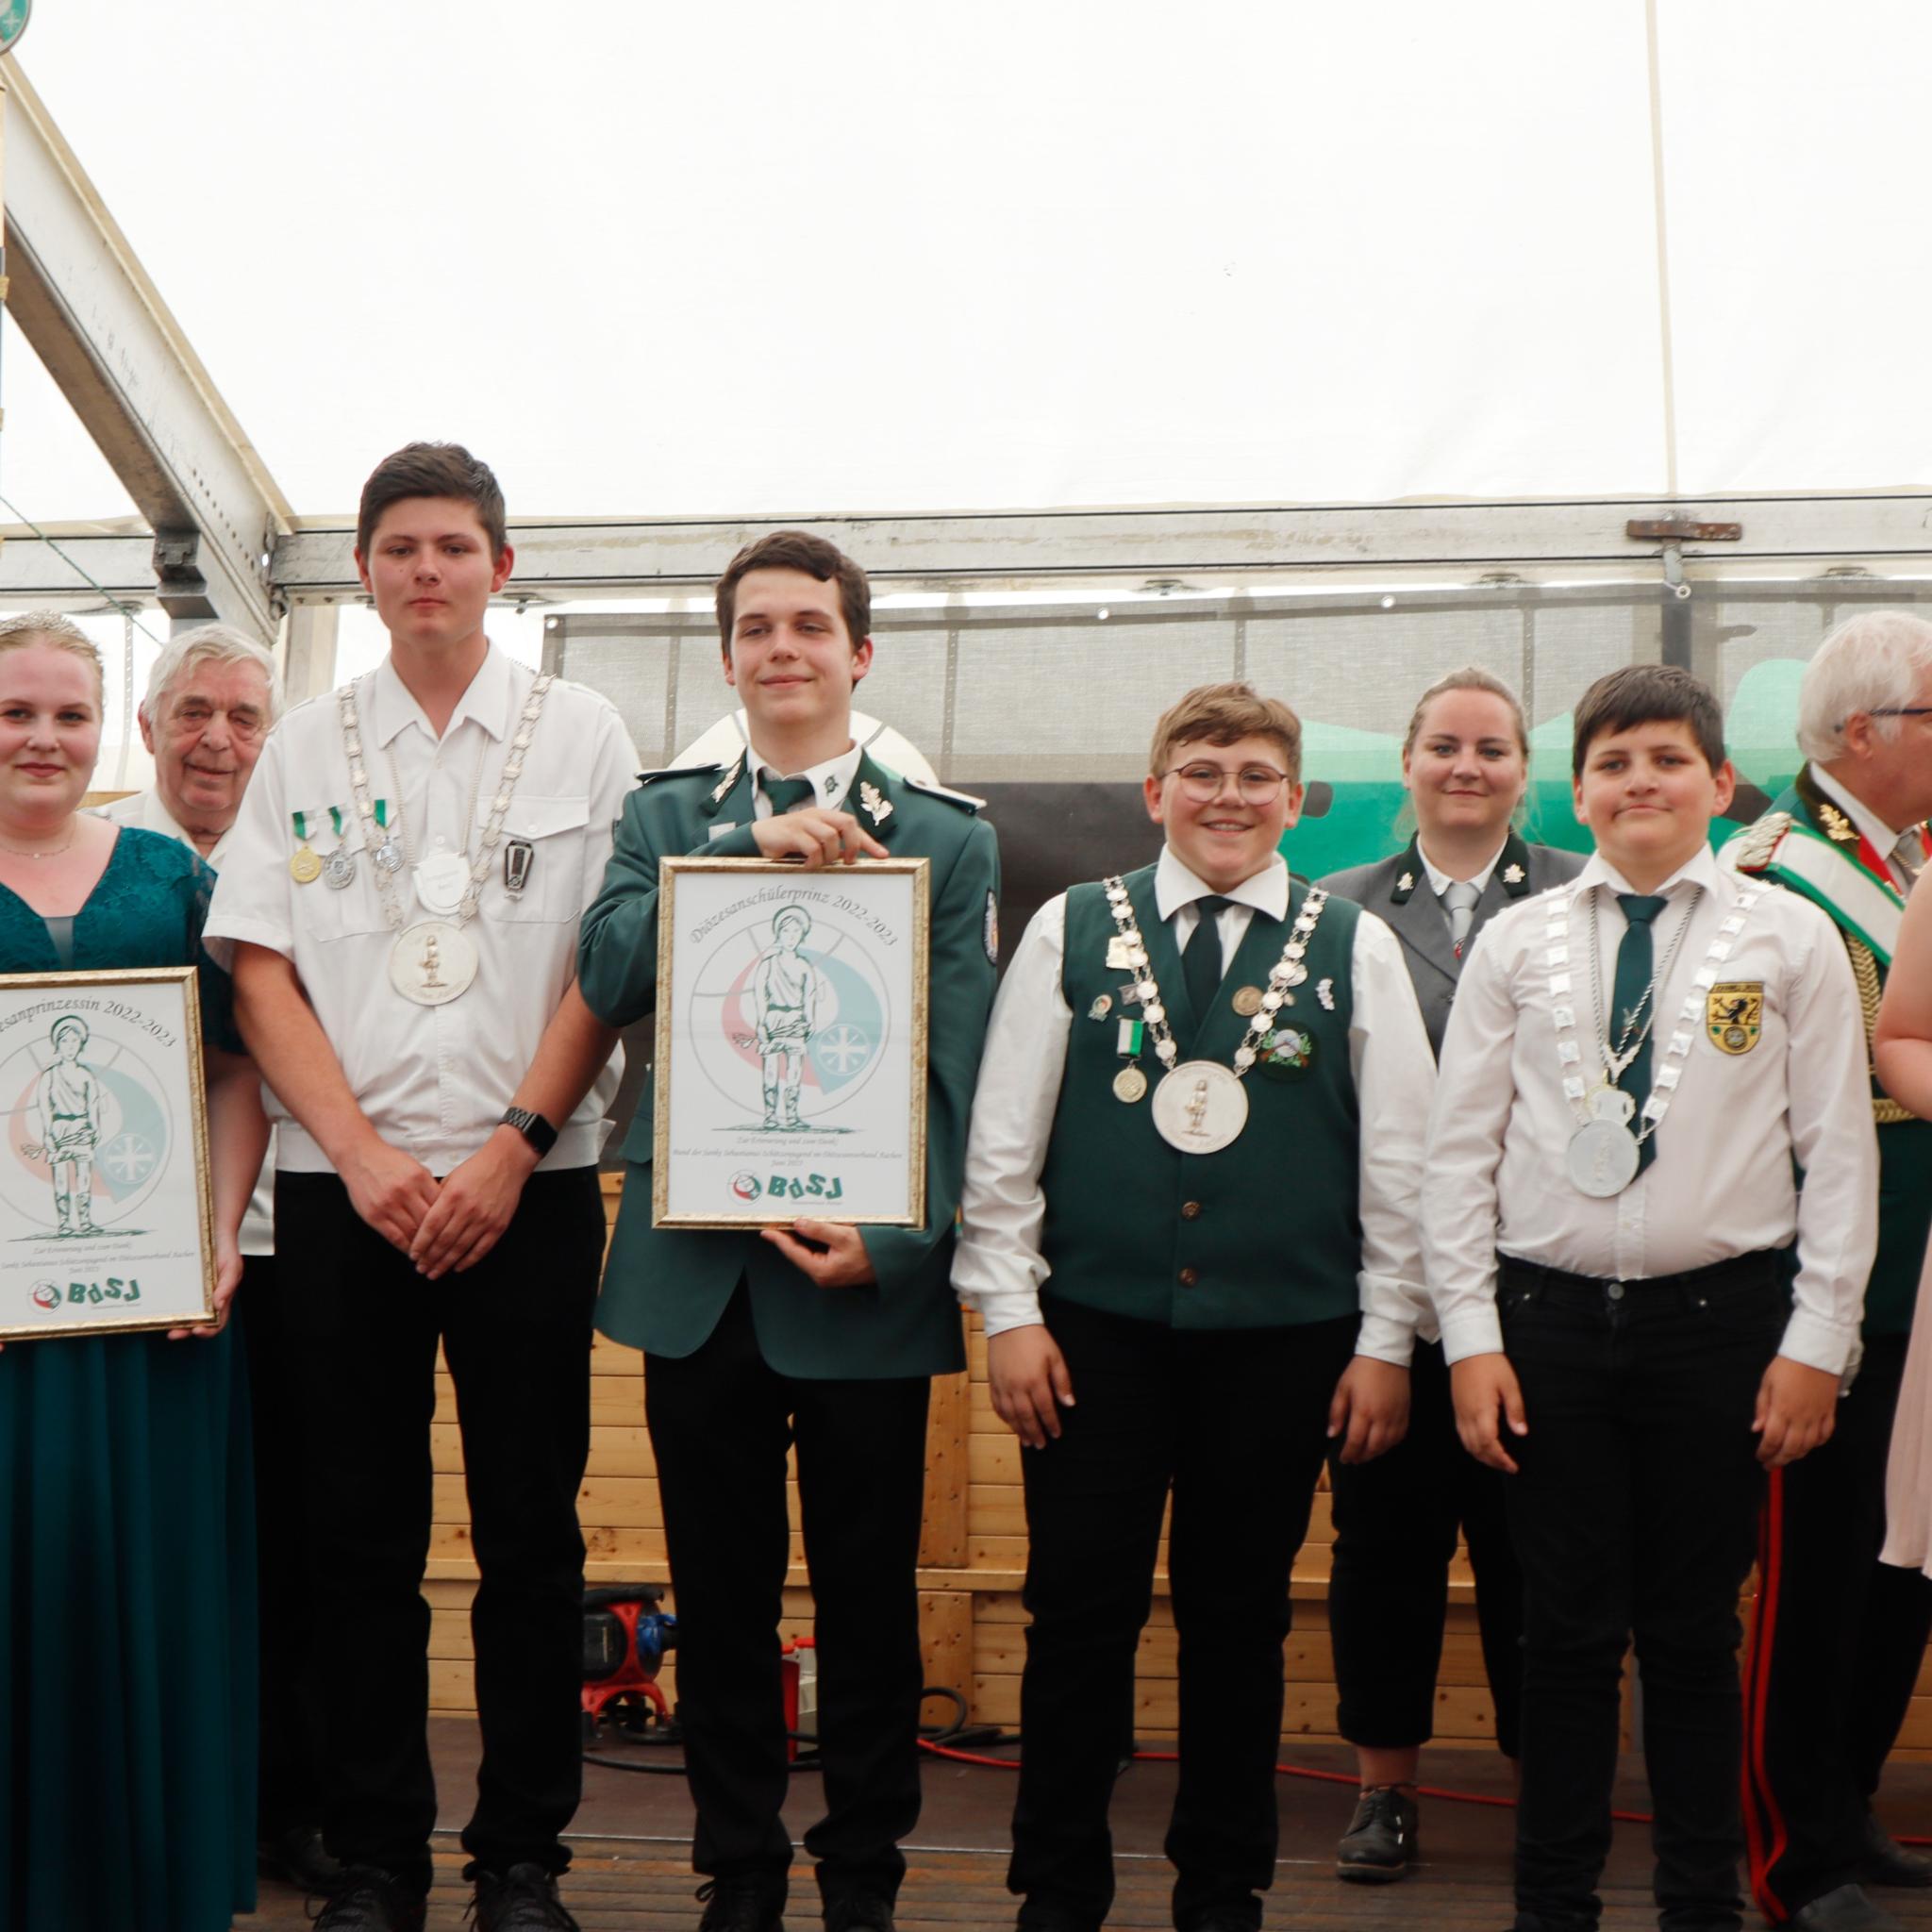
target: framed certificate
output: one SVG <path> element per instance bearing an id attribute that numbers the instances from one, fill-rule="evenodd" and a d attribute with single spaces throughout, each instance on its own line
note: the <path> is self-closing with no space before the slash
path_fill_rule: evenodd
<path id="1" fill-rule="evenodd" d="M 929 862 L 925 858 L 871 860 L 811 871 L 769 860 L 672 857 L 660 864 L 653 1219 L 658 1226 L 730 1227 L 784 1224 L 801 1216 L 855 1224 L 924 1225 Z"/>
<path id="2" fill-rule="evenodd" d="M 0 1340 L 162 1328 L 211 1323 L 216 1274 L 196 971 L 186 967 L 0 976 L 0 1099 L 4 1099 L 6 1142 L 0 1153 Z"/>

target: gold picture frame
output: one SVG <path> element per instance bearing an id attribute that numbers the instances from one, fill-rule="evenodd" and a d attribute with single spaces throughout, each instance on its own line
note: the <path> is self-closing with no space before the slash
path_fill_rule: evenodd
<path id="1" fill-rule="evenodd" d="M 126 1333 L 213 1324 L 216 1263 L 197 970 L 189 966 L 0 975 L 0 1085 L 7 1132 L 0 1155 L 0 1341 Z"/>
<path id="2" fill-rule="evenodd" d="M 788 862 L 696 855 L 668 858 L 660 864 L 654 1102 L 653 1224 L 685 1228 L 757 1228 L 808 1217 L 849 1225 L 924 1226 L 931 867 L 927 858 L 869 859 L 808 871 Z M 803 943 L 817 928 L 819 946 Z"/>

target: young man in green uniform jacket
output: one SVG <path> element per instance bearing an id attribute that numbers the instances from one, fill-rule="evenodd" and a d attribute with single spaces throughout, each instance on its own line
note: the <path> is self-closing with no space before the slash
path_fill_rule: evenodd
<path id="1" fill-rule="evenodd" d="M 1256 1932 L 1278 1842 L 1275 1787 L 1291 1570 L 1329 1438 L 1351 1463 L 1392 1447 L 1406 1425 L 1412 1338 L 1425 1321 L 1415 1211 L 1434 1061 L 1398 941 L 1378 918 L 1291 876 L 1276 845 L 1300 812 L 1300 726 L 1291 709 L 1240 684 L 1190 691 L 1158 724 L 1143 797 L 1167 840 L 1158 863 L 1124 877 L 1073 887 L 1032 919 L 1001 991 L 974 1105 L 956 1284 L 985 1321 L 993 1406 L 1022 1440 L 1029 1541 L 1022 1757 L 1008 1881 L 1024 1932 L 1099 1932 L 1114 1897 L 1108 1812 L 1170 1495 L 1169 1590 L 1179 1642 L 1180 1780 L 1168 1840 L 1179 1932 Z"/>
<path id="2" fill-rule="evenodd" d="M 808 1833 L 829 1932 L 886 1932 L 905 1867 L 896 1842 L 916 1822 L 920 1800 L 916 1734 L 922 1678 L 916 1589 L 929 1377 L 964 1368 L 961 1318 L 948 1281 L 968 1117 L 995 975 L 997 841 L 970 798 L 916 786 L 875 763 L 850 738 L 851 691 L 872 664 L 869 587 L 860 569 L 823 539 L 781 531 L 741 551 L 716 588 L 725 677 L 744 700 L 750 750 L 731 766 L 650 774 L 626 806 L 604 889 L 583 920 L 579 983 L 591 1010 L 615 1026 L 637 1023 L 657 1002 L 658 862 L 668 855 L 796 859 L 808 869 L 874 858 L 924 856 L 931 861 L 925 1225 L 910 1230 L 803 1219 L 756 1234 L 652 1226 L 653 1100 L 647 1088 L 625 1146 L 626 1185 L 596 1320 L 601 1332 L 646 1353 L 646 1399 L 679 1624 L 679 1696 L 690 1779 L 698 1812 L 693 1866 L 709 1878 L 702 1932 L 775 1932 L 792 1854 L 780 1813 L 789 1777 L 775 1629 L 789 1558 L 786 1450 L 796 1442 L 803 1532 L 814 1598 L 826 1817 Z"/>
<path id="3" fill-rule="evenodd" d="M 1872 1100 L 1879 1154 L 1879 1244 L 1865 1293 L 1861 1365 L 1840 1403 L 1835 1438 L 1800 1464 L 1774 1474 L 1745 1718 L 1746 1809 L 1754 1897 L 1774 1924 L 1794 1923 L 1807 1932 L 1872 1932 L 1895 1923 L 1863 1896 L 1863 1886 L 1932 1886 L 1932 1860 L 1896 1845 L 1869 1807 L 1906 1715 L 1932 1624 L 1932 1583 L 1916 1572 L 1881 1565 L 1887 1457 L 1932 1213 L 1932 1124 L 1916 1119 L 1886 1094 L 1873 1075 Z M 1876 610 L 1849 619 L 1820 645 L 1801 685 L 1798 738 L 1808 762 L 1763 817 L 1724 849 L 1724 863 L 1813 900 L 1838 926 L 1860 990 L 1867 1054 L 1905 899 L 1927 859 L 1926 816 L 1932 813 L 1932 625 L 1904 612 Z"/>

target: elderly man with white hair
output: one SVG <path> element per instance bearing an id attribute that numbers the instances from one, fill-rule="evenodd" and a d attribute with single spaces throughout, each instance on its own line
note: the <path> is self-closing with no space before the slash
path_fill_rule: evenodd
<path id="1" fill-rule="evenodd" d="M 274 1142 L 240 1238 L 247 1273 L 240 1306 L 253 1388 L 260 1611 L 259 1864 L 264 1873 L 308 1888 L 324 1886 L 338 1869 L 322 1850 L 317 1765 L 319 1718 L 308 1658 L 311 1616 L 304 1574 L 301 1479 L 292 1425 L 295 1410 L 282 1304 L 275 1291 L 273 1205 Z M 175 636 L 158 658 L 138 714 L 142 740 L 155 760 L 155 784 L 100 808 L 100 817 L 164 834 L 194 848 L 217 871 L 260 750 L 283 708 L 283 686 L 272 653 L 237 628 L 212 624 Z"/>
<path id="2" fill-rule="evenodd" d="M 1881 1567 L 1887 1456 L 1932 1210 L 1932 1124 L 1910 1117 L 1873 1075 L 1872 1100 L 1881 1155 L 1879 1246 L 1864 1301 L 1862 1365 L 1840 1403 L 1834 1438 L 1804 1461 L 1772 1473 L 1764 1521 L 1757 1621 L 1747 1666 L 1744 1795 L 1753 1893 L 1770 1920 L 1808 1932 L 1882 1932 L 1899 1923 L 1870 1901 L 1864 1885 L 1932 1886 L 1932 1862 L 1895 1844 L 1870 1809 L 1885 1760 L 1901 1728 L 1932 1624 L 1932 1583 L 1914 1571 Z M 1838 924 L 1861 992 L 1868 1049 L 1904 907 L 1932 852 L 1932 625 L 1901 610 L 1871 610 L 1843 623 L 1820 644 L 1800 687 L 1798 741 L 1807 762 L 1770 811 L 1725 848 L 1725 863 L 1813 899 Z"/>
<path id="3" fill-rule="evenodd" d="M 156 661 L 138 716 L 142 741 L 155 761 L 155 785 L 105 807 L 100 814 L 117 823 L 142 826 L 191 844 L 218 870 L 222 849 L 262 745 L 283 707 L 282 684 L 272 655 L 258 642 L 233 627 L 211 624 L 173 638 Z"/>

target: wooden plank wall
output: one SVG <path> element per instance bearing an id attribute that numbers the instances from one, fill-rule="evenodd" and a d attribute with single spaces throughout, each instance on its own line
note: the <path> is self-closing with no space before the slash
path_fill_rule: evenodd
<path id="1" fill-rule="evenodd" d="M 1025 1553 L 1019 1444 L 992 1412 L 987 1387 L 985 1344 L 972 1323 L 969 1374 L 934 1384 L 920 1583 L 927 1683 L 955 1689 L 968 1698 L 974 1720 L 1017 1728 L 1025 1618 L 1019 1600 Z M 668 1581 L 661 1520 L 642 1406 L 642 1358 L 599 1336 L 592 1354 L 592 1453 L 579 1501 L 591 1582 Z M 440 1374 L 435 1434 L 436 1517 L 426 1593 L 432 1606 L 431 1701 L 435 1708 L 455 1713 L 473 1708 L 468 1607 L 475 1584 L 453 1395 L 446 1374 Z M 1331 1532 L 1325 1481 L 1294 1576 L 1295 1630 L 1287 1646 L 1288 1691 L 1283 1740 L 1338 1741 L 1326 1600 Z M 1475 1744 L 1493 1739 L 1493 1714 L 1483 1674 L 1466 1561 L 1458 1553 L 1437 1698 L 1436 1735 L 1444 1743 Z M 1175 1735 L 1174 1638 L 1162 1573 L 1153 1617 L 1141 1643 L 1137 1689 L 1138 1736 L 1148 1744 L 1168 1743 Z M 798 1534 L 794 1487 L 792 1564 L 786 1595 L 785 1634 L 808 1635 L 811 1610 Z M 1932 1668 L 1927 1668 L 1901 1740 L 1901 1757 L 1932 1757 Z M 606 1176 L 607 1211 L 614 1221 L 619 1181 Z M 675 1695 L 675 1652 L 665 1687 Z M 944 1715 L 936 1700 L 927 1715 Z"/>

